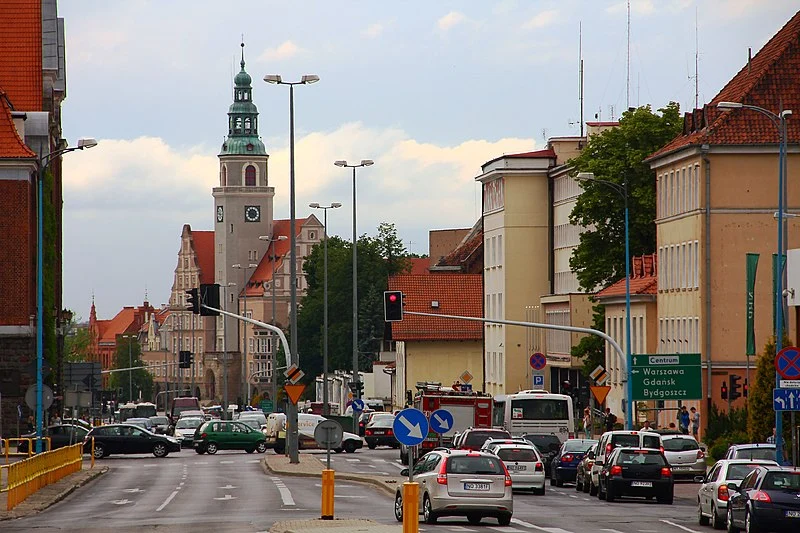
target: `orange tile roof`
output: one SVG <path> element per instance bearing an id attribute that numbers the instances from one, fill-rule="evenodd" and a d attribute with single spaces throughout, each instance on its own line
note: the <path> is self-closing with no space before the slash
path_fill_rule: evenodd
<path id="1" fill-rule="evenodd" d="M 214 240 L 214 231 L 191 231 L 190 229 L 193 246 L 196 254 L 198 266 L 200 269 L 200 283 L 205 284 L 213 284 L 215 281 L 215 275 L 214 271 L 215 265 Z"/>
<path id="2" fill-rule="evenodd" d="M 36 154 L 28 148 L 20 137 L 12 119 L 11 112 L 5 99 L 6 93 L 0 88 L 0 158 L 35 158 Z"/>
<path id="3" fill-rule="evenodd" d="M 483 316 L 483 291 L 482 276 L 478 274 L 462 274 L 457 273 L 448 275 L 435 274 L 419 275 L 400 275 L 389 277 L 388 290 L 401 290 L 404 295 L 404 310 L 409 311 L 479 317 Z M 403 321 L 392 323 L 392 339 L 400 341 L 425 340 L 479 340 L 483 338 L 483 324 L 478 322 L 410 315 L 405 315 Z M 438 301 L 439 308 L 431 308 L 432 301 Z"/>
<path id="4" fill-rule="evenodd" d="M 782 109 L 800 109 L 800 27 L 800 12 L 797 12 L 770 40 L 723 88 L 703 109 L 698 109 L 684 115 L 684 128 L 681 134 L 648 158 L 650 160 L 689 146 L 706 144 L 729 145 L 778 144 L 778 130 L 770 119 L 760 113 L 745 109 L 721 110 L 716 107 L 718 102 L 729 101 L 758 106 L 777 113 Z M 800 142 L 800 121 L 788 120 L 787 124 L 788 142 Z"/>
<path id="5" fill-rule="evenodd" d="M 285 240 L 270 242 L 270 245 L 262 257 L 257 268 L 253 272 L 247 284 L 247 296 L 263 296 L 264 285 L 270 282 L 272 278 L 273 266 L 273 257 L 276 257 L 274 268 L 277 271 L 280 267 L 284 258 L 290 251 L 291 240 L 287 238 Z M 282 219 L 273 221 L 273 238 L 283 235 L 288 237 L 290 234 L 290 219 Z M 308 217 L 303 219 L 296 219 L 295 229 L 298 237 L 301 233 L 302 228 L 308 220 Z"/>
<path id="6" fill-rule="evenodd" d="M 162 308 L 157 311 L 154 315 L 154 319 L 158 325 L 162 325 L 170 315 L 171 311 L 167 308 Z"/>
<path id="7" fill-rule="evenodd" d="M 42 26 L 41 0 L 1 0 L 0 5 L 0 88 L 5 90 L 13 108 L 18 111 L 43 111 Z"/>
<path id="8" fill-rule="evenodd" d="M 135 308 L 130 306 L 125 306 L 113 319 L 106 321 L 97 321 L 100 322 L 106 322 L 106 326 L 102 334 L 99 339 L 99 343 L 110 342 L 116 342 L 117 335 L 123 334 L 129 332 L 135 324 Z"/>
<path id="9" fill-rule="evenodd" d="M 657 280 L 657 253 L 643 256 L 632 258 L 632 270 L 630 282 L 630 295 L 653 295 L 657 294 L 658 285 Z M 626 292 L 626 287 L 625 278 L 623 278 L 595 294 L 597 298 L 605 298 L 625 296 Z"/>

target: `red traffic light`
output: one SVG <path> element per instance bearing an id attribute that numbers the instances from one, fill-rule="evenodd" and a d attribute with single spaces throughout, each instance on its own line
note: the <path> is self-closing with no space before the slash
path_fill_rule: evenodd
<path id="1" fill-rule="evenodd" d="M 388 298 L 389 302 L 393 303 L 397 301 L 398 297 L 396 294 L 392 293 L 391 292 L 388 296 Z"/>

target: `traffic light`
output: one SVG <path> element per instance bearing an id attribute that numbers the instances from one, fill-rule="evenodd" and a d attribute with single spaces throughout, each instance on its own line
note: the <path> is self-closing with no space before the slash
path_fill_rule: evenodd
<path id="1" fill-rule="evenodd" d="M 741 390 L 742 386 L 739 382 L 742 376 L 734 375 L 729 375 L 729 400 L 734 401 L 742 396 Z"/>
<path id="2" fill-rule="evenodd" d="M 349 380 L 348 385 L 352 393 L 354 398 L 360 398 L 362 392 L 364 388 L 364 384 L 362 381 L 354 382 Z"/>
<path id="3" fill-rule="evenodd" d="M 390 322 L 403 321 L 403 293 L 400 291 L 384 291 L 384 307 L 385 321 Z"/>
<path id="4" fill-rule="evenodd" d="M 727 384 L 723 382 L 721 386 L 721 399 L 726 400 L 728 399 L 728 389 Z"/>
<path id="5" fill-rule="evenodd" d="M 743 395 L 746 399 L 748 396 L 749 390 L 749 386 L 748 381 L 749 380 L 745 379 L 743 387 Z"/>
<path id="6" fill-rule="evenodd" d="M 210 307 L 214 309 L 220 309 L 220 286 L 217 284 L 200 284 L 200 302 L 202 305 Z M 200 316 L 219 316 L 219 312 L 210 310 L 201 306 L 200 311 Z"/>
<path id="7" fill-rule="evenodd" d="M 188 295 L 187 300 L 188 305 L 186 310 L 191 310 L 193 314 L 201 314 L 199 291 L 199 288 L 193 288 L 184 292 Z"/>
<path id="8" fill-rule="evenodd" d="M 191 355 L 192 355 L 190 351 L 179 351 L 179 368 L 191 368 Z"/>

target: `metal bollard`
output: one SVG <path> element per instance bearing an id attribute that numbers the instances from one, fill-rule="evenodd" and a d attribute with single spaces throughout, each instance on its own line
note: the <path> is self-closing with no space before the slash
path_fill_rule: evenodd
<path id="1" fill-rule="evenodd" d="M 405 482 L 403 485 L 403 533 L 418 533 L 419 529 L 419 484 L 415 482 Z"/>
<path id="2" fill-rule="evenodd" d="M 334 470 L 330 469 L 324 469 L 322 472 L 322 493 L 321 516 L 321 520 L 334 520 Z"/>
<path id="3" fill-rule="evenodd" d="M 91 439 L 91 466 L 92 470 L 94 468 L 95 460 L 95 447 L 94 449 L 95 443 L 95 439 L 93 436 Z"/>

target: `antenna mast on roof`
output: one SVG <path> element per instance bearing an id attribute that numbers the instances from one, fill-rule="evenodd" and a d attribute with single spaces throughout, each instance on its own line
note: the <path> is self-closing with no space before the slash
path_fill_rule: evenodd
<path id="1" fill-rule="evenodd" d="M 695 30 L 696 36 L 696 42 L 695 65 L 695 109 L 699 108 L 699 43 L 698 20 L 698 9 L 696 5 L 696 26 Z"/>
<path id="2" fill-rule="evenodd" d="M 582 24 L 579 20 L 579 91 L 580 113 L 580 137 L 584 137 L 584 74 L 582 52 Z"/>
<path id="3" fill-rule="evenodd" d="M 627 66 L 626 89 L 626 108 L 630 108 L 630 0 L 628 0 L 627 3 Z"/>

